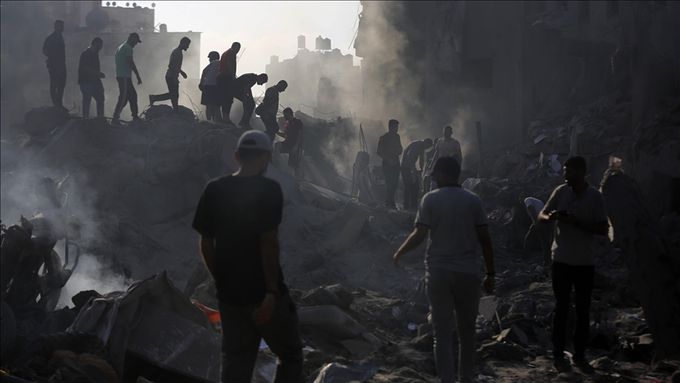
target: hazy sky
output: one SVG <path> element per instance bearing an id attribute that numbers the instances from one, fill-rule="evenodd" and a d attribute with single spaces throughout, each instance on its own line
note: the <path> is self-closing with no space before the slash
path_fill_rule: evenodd
<path id="1" fill-rule="evenodd" d="M 208 64 L 207 55 L 212 49 L 221 53 L 230 47 L 232 42 L 239 41 L 242 45 L 237 70 L 238 74 L 253 72 L 258 73 L 264 72 L 271 56 L 276 55 L 282 60 L 294 57 L 297 50 L 297 36 L 302 35 L 306 36 L 308 49 L 314 49 L 315 38 L 320 35 L 331 40 L 331 48 L 338 48 L 345 54 L 354 54 L 354 49 L 350 45 L 355 35 L 358 24 L 358 15 L 361 9 L 359 1 L 300 1 L 296 2 L 290 1 L 136 1 L 137 5 L 148 8 L 155 2 L 155 24 L 166 23 L 170 32 L 192 31 L 201 33 L 201 68 Z M 127 1 L 117 1 L 118 5 L 123 5 Z M 355 66 L 360 62 L 355 57 Z"/>

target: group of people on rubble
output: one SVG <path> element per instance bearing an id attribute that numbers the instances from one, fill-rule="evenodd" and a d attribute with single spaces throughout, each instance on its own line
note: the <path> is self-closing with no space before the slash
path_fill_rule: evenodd
<path id="1" fill-rule="evenodd" d="M 203 69 L 199 85 L 202 94 L 200 103 L 206 106 L 206 120 L 233 125 L 229 117 L 234 98 L 242 102 L 244 111 L 239 125 L 246 130 L 251 130 L 250 121 L 253 112 L 257 113 L 265 126 L 265 131 L 273 146 L 277 134 L 285 140 L 275 145 L 275 166 L 279 166 L 276 160 L 281 153 L 289 154 L 288 165 L 294 169 L 296 177 L 304 176 L 298 167 L 302 155 L 303 123 L 294 116 L 291 108 L 285 108 L 283 113 L 286 123 L 282 134 L 276 116 L 279 109 L 279 96 L 288 86 L 286 81 L 282 80 L 267 89 L 262 103 L 256 107 L 251 89 L 255 84 L 262 85 L 268 82 L 268 75 L 264 73 L 259 74 L 247 73 L 236 77 L 237 55 L 241 47 L 240 42 L 234 42 L 231 47 L 220 56 L 219 52 L 213 51 L 208 54 L 209 64 Z M 142 42 L 138 33 L 130 33 L 126 41 L 115 50 L 116 79 L 118 84 L 119 94 L 112 121 L 114 125 L 120 124 L 120 112 L 129 103 L 133 121 L 139 120 L 138 96 L 132 78 L 132 73 L 136 75 L 137 85 L 142 85 L 142 80 L 133 58 L 134 47 Z M 81 53 L 78 69 L 78 82 L 82 95 L 82 114 L 85 118 L 89 117 L 91 100 L 95 98 L 97 117 L 104 117 L 104 88 L 101 79 L 106 77 L 100 68 L 99 53 L 103 47 L 104 41 L 99 37 L 95 37 L 88 48 Z M 63 95 L 66 84 L 66 62 L 65 45 L 63 37 L 64 23 L 61 19 L 54 22 L 54 31 L 44 40 L 43 49 L 50 78 L 50 94 L 53 106 L 63 108 Z M 182 37 L 177 47 L 171 52 L 165 78 L 168 92 L 149 96 L 149 104 L 153 106 L 155 102 L 170 100 L 175 113 L 179 112 L 179 75 L 187 79 L 187 74 L 182 70 L 183 54 L 190 46 L 191 40 L 187 37 Z"/>

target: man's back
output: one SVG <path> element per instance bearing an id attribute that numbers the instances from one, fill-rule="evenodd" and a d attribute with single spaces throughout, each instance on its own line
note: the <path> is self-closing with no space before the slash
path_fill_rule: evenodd
<path id="1" fill-rule="evenodd" d="M 171 52 L 167 73 L 165 77 L 169 77 L 173 78 L 178 77 L 181 71 L 183 56 L 182 49 L 178 47 Z"/>
<path id="2" fill-rule="evenodd" d="M 63 37 L 61 34 L 53 33 L 46 37 L 44 43 L 43 48 L 46 52 L 48 57 L 47 64 L 48 69 L 54 69 L 61 68 L 65 66 L 65 45 Z"/>
<path id="3" fill-rule="evenodd" d="M 428 193 L 423 197 L 420 209 L 416 218 L 416 224 L 422 224 L 430 228 L 430 233 L 426 258 L 428 268 L 434 267 L 463 273 L 478 274 L 480 258 L 477 249 L 479 245 L 477 234 L 477 227 L 487 225 L 488 223 L 481 200 L 474 194 L 458 186 L 447 186 Z"/>
<path id="4" fill-rule="evenodd" d="M 89 72 L 84 69 L 88 68 L 100 73 L 100 63 L 98 53 L 93 51 L 88 48 L 83 51 L 80 58 L 79 62 L 78 79 L 78 84 L 83 85 L 98 85 L 102 83 L 100 77 Z"/>
<path id="5" fill-rule="evenodd" d="M 126 42 L 118 47 L 115 53 L 116 77 L 126 77 L 131 78 L 132 72 L 131 66 L 129 64 L 126 57 L 133 56 L 133 48 Z"/>
<path id="6" fill-rule="evenodd" d="M 390 132 L 388 132 L 379 138 L 378 145 L 379 149 L 382 148 L 387 158 L 391 158 L 398 166 L 399 164 L 399 156 L 402 148 L 399 134 Z"/>
<path id="7" fill-rule="evenodd" d="M 228 74 L 231 78 L 235 78 L 236 68 L 237 63 L 236 58 L 236 52 L 232 47 L 222 54 L 220 59 L 220 63 L 218 75 Z"/>
<path id="8" fill-rule="evenodd" d="M 404 151 L 402 158 L 402 167 L 414 167 L 419 157 L 423 155 L 425 150 L 424 143 L 419 140 L 418 141 L 414 141 L 409 144 Z"/>
<path id="9" fill-rule="evenodd" d="M 215 239 L 215 280 L 220 301 L 229 305 L 239 306 L 262 302 L 267 290 L 262 263 L 260 236 L 265 232 L 276 230 L 281 220 L 283 198 L 280 186 L 277 182 L 260 176 L 243 177 L 227 176 L 212 181 L 207 185 L 199 203 L 194 220 L 193 226 L 201 235 Z M 283 275 L 279 269 L 279 291 L 283 292 L 287 291 L 283 281 Z"/>
<path id="10" fill-rule="evenodd" d="M 439 153 L 439 157 L 448 157 L 450 156 L 456 158 L 460 163 L 462 159 L 462 154 L 461 147 L 459 141 L 454 138 L 448 140 L 444 138 L 438 141 L 437 146 Z"/>
<path id="11" fill-rule="evenodd" d="M 263 102 L 266 108 L 265 112 L 275 115 L 277 113 L 279 104 L 279 92 L 275 85 L 267 88 Z"/>

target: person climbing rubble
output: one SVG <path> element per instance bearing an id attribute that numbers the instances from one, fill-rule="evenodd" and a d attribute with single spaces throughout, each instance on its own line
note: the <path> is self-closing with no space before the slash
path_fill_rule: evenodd
<path id="1" fill-rule="evenodd" d="M 279 158 L 281 153 L 287 153 L 289 156 L 288 165 L 293 168 L 295 177 L 297 178 L 301 178 L 301 172 L 299 169 L 302 153 L 303 131 L 303 124 L 301 120 L 295 117 L 292 109 L 288 107 L 283 110 L 283 114 L 286 121 L 284 129 L 284 133 L 278 132 L 276 133 L 285 140 L 282 142 L 276 142 L 274 146 L 274 164 L 278 167 Z"/>
<path id="2" fill-rule="evenodd" d="M 572 285 L 575 291 L 575 300 L 576 322 L 573 342 L 575 351 L 573 362 L 583 372 L 589 373 L 594 371 L 584 355 L 589 337 L 589 312 L 595 272 L 595 254 L 594 247 L 597 235 L 606 235 L 608 231 L 608 220 L 602 195 L 596 188 L 585 182 L 586 162 L 583 157 L 575 156 L 566 160 L 564 164 L 564 178 L 566 182 L 555 189 L 538 217 L 544 224 L 557 221 L 554 240 L 552 246 L 552 284 L 556 302 L 553 323 L 552 342 L 554 346 L 554 368 L 559 372 L 571 371 L 571 365 L 564 357 L 564 350 L 567 338 L 567 321 Z"/>
<path id="3" fill-rule="evenodd" d="M 104 89 L 101 79 L 105 78 L 105 74 L 101 72 L 100 66 L 99 53 L 103 46 L 103 40 L 99 37 L 95 37 L 92 41 L 89 47 L 82 52 L 79 60 L 78 79 L 83 99 L 82 104 L 82 114 L 84 118 L 88 118 L 92 97 L 96 102 L 97 117 L 104 117 Z"/>
<path id="4" fill-rule="evenodd" d="M 118 125 L 121 111 L 129 101 L 133 121 L 139 120 L 138 113 L 137 94 L 132 81 L 132 71 L 136 76 L 138 85 L 143 84 L 133 58 L 133 49 L 137 44 L 142 42 L 138 34 L 134 32 L 129 35 L 126 42 L 120 45 L 115 52 L 116 78 L 119 89 L 119 97 L 114 112 L 112 122 L 114 125 Z"/>
<path id="5" fill-rule="evenodd" d="M 250 125 L 250 120 L 255 106 L 255 102 L 252 95 L 252 88 L 255 84 L 262 85 L 268 81 L 268 76 L 265 72 L 258 75 L 252 73 L 248 73 L 238 77 L 235 81 L 233 97 L 242 102 L 243 106 L 243 114 L 239 126 L 247 130 L 253 129 Z"/>
<path id="6" fill-rule="evenodd" d="M 260 340 L 264 339 L 268 346 L 279 358 L 274 382 L 301 382 L 303 361 L 302 344 L 299 333 L 296 307 L 288 293 L 279 262 L 278 227 L 282 220 L 283 196 L 280 185 L 275 181 L 263 177 L 271 158 L 271 141 L 263 132 L 251 130 L 243 133 L 239 139 L 235 156 L 240 167 L 234 174 L 216 179 L 207 184 L 199 201 L 193 222 L 193 228 L 200 233 L 200 251 L 207 269 L 215 281 L 222 326 L 222 359 L 221 382 L 250 383 L 258 353 Z"/>
<path id="7" fill-rule="evenodd" d="M 187 77 L 186 73 L 181 69 L 183 60 L 183 55 L 182 51 L 185 51 L 189 48 L 191 41 L 188 37 L 182 37 L 178 46 L 171 53 L 168 66 L 165 77 L 165 80 L 168 88 L 168 92 L 160 95 L 149 95 L 149 103 L 153 106 L 154 102 L 159 101 L 171 100 L 173 110 L 176 114 L 178 112 L 179 86 L 179 75 L 181 75 L 185 80 Z"/>
<path id="8" fill-rule="evenodd" d="M 285 80 L 281 80 L 275 85 L 267 89 L 262 103 L 255 109 L 255 113 L 259 115 L 265 127 L 265 134 L 269 137 L 272 144 L 275 138 L 276 134 L 280 129 L 276 117 L 279 105 L 279 94 L 287 89 L 288 85 Z"/>
<path id="9" fill-rule="evenodd" d="M 423 172 L 425 160 L 425 151 L 433 146 L 433 141 L 429 138 L 424 139 L 411 142 L 406 148 L 402 157 L 401 168 L 401 173 L 404 186 L 404 209 L 408 210 L 412 208 L 416 209 L 418 205 L 418 200 L 420 192 L 420 176 Z M 415 167 L 417 161 L 419 165 L 419 169 Z"/>
<path id="10" fill-rule="evenodd" d="M 438 189 L 423 196 L 415 221 L 415 229 L 392 257 L 397 268 L 405 254 L 416 249 L 429 236 L 425 260 L 426 268 L 426 288 L 434 330 L 434 349 L 437 372 L 442 383 L 455 382 L 453 350 L 453 339 L 454 325 L 459 341 L 459 356 L 458 379 L 462 383 L 475 381 L 474 361 L 475 357 L 475 327 L 480 297 L 479 257 L 476 246 L 481 246 L 487 275 L 483 282 L 484 290 L 489 294 L 493 293 L 495 271 L 492 241 L 488 229 L 488 223 L 481 199 L 473 193 L 462 188 L 458 182 L 461 170 L 457 160 L 452 157 L 443 157 L 438 159 L 433 168 L 433 175 Z"/>
<path id="11" fill-rule="evenodd" d="M 539 223 L 538 216 L 544 207 L 544 203 L 538 199 L 533 197 L 528 197 L 523 200 L 526 210 L 532 221 L 532 223 L 525 237 L 523 251 L 524 258 L 527 259 L 537 242 L 540 243 L 543 255 L 543 266 L 546 267 L 550 265 L 551 261 L 550 241 L 551 237 L 551 227 Z"/>
<path id="12" fill-rule="evenodd" d="M 54 23 L 54 29 L 52 33 L 46 37 L 43 44 L 42 53 L 47 57 L 46 62 L 50 78 L 49 92 L 53 106 L 63 108 L 63 95 L 66 84 L 66 79 L 67 75 L 66 66 L 65 43 L 63 37 L 64 25 L 64 21 L 57 19 Z"/>
<path id="13" fill-rule="evenodd" d="M 237 55 L 242 45 L 238 42 L 233 42 L 231 47 L 221 55 L 219 68 L 217 76 L 217 84 L 220 96 L 221 112 L 222 116 L 221 120 L 227 124 L 234 125 L 230 118 L 230 113 L 233 100 L 234 85 L 236 78 Z"/>
<path id="14" fill-rule="evenodd" d="M 199 88 L 202 92 L 201 99 L 201 104 L 206 106 L 206 120 L 211 121 L 220 122 L 222 118 L 220 110 L 219 111 L 220 105 L 217 83 L 217 75 L 220 63 L 220 54 L 216 51 L 211 51 L 208 56 L 210 62 L 203 70 L 199 84 Z"/>
<path id="15" fill-rule="evenodd" d="M 398 131 L 399 121 L 392 119 L 388 123 L 388 132 L 380 137 L 377 146 L 377 155 L 382 158 L 382 169 L 384 174 L 386 186 L 386 197 L 384 203 L 384 207 L 391 209 L 396 209 L 396 205 L 394 199 L 399 179 L 400 169 L 400 164 L 399 157 L 402 153 L 403 149 Z"/>

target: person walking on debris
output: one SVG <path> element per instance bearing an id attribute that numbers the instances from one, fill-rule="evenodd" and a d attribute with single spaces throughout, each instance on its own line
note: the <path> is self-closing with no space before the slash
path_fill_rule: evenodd
<path id="1" fill-rule="evenodd" d="M 302 153 L 303 131 L 303 124 L 301 120 L 295 117 L 292 109 L 288 107 L 283 110 L 283 115 L 286 121 L 284 129 L 284 133 L 277 132 L 276 134 L 285 139 L 283 142 L 275 142 L 274 149 L 275 154 L 274 159 L 274 164 L 278 167 L 278 161 L 281 153 L 285 153 L 289 154 L 288 165 L 293 168 L 295 177 L 297 178 L 301 178 L 301 173 L 299 169 Z"/>
<path id="2" fill-rule="evenodd" d="M 220 63 L 220 54 L 216 51 L 211 51 L 208 56 L 210 62 L 203 70 L 199 84 L 199 88 L 202 93 L 201 100 L 201 104 L 206 106 L 206 120 L 211 121 L 220 122 L 222 118 L 220 110 L 220 101 L 217 84 L 217 75 Z"/>
<path id="3" fill-rule="evenodd" d="M 255 106 L 255 102 L 252 95 L 252 88 L 255 84 L 262 85 L 268 81 L 268 75 L 264 73 L 257 75 L 253 73 L 250 73 L 239 76 L 235 81 L 233 97 L 242 102 L 243 106 L 243 114 L 239 125 L 246 130 L 251 130 L 250 121 Z"/>
<path id="4" fill-rule="evenodd" d="M 295 305 L 288 293 L 279 262 L 279 245 L 277 230 L 282 218 L 283 197 L 280 184 L 263 176 L 271 159 L 271 143 L 263 132 L 254 130 L 243 133 L 238 142 L 235 157 L 240 167 L 234 174 L 216 179 L 207 184 L 198 204 L 192 227 L 200 233 L 200 251 L 207 269 L 215 281 L 222 325 L 222 359 L 221 382 L 250 383 L 259 350 L 260 339 L 264 339 L 268 346 L 279 358 L 274 382 L 301 382 L 303 359 L 302 348 Z"/>
<path id="5" fill-rule="evenodd" d="M 237 54 L 240 50 L 241 46 L 240 42 L 234 42 L 231 47 L 221 55 L 219 69 L 217 77 L 217 83 L 220 94 L 222 121 L 230 125 L 234 125 L 230 118 L 230 112 L 233 101 L 233 90 L 236 77 Z"/>
<path id="6" fill-rule="evenodd" d="M 438 140 L 433 157 L 432 164 L 433 164 L 441 157 L 446 157 L 450 156 L 455 158 L 462 167 L 462 155 L 461 146 L 459 141 L 452 137 L 453 130 L 452 127 L 447 125 L 443 129 L 443 138 Z"/>
<path id="7" fill-rule="evenodd" d="M 480 267 L 477 246 L 481 246 L 487 276 L 483 281 L 484 290 L 489 294 L 493 293 L 495 273 L 493 247 L 482 202 L 478 196 L 462 188 L 458 182 L 461 170 L 457 160 L 451 157 L 443 157 L 438 159 L 433 168 L 433 175 L 438 188 L 423 197 L 415 221 L 415 229 L 393 256 L 395 266 L 398 267 L 405 254 L 415 249 L 429 236 L 425 260 L 426 270 L 425 282 L 434 331 L 434 348 L 436 368 L 441 382 L 454 382 L 453 332 L 458 333 L 459 347 L 458 379 L 462 383 L 475 381 L 474 361 L 475 357 L 475 327 L 480 297 Z"/>
<path id="8" fill-rule="evenodd" d="M 549 266 L 551 262 L 550 239 L 551 234 L 548 226 L 539 223 L 538 216 L 544 207 L 544 203 L 538 199 L 532 197 L 524 198 L 524 204 L 526 208 L 527 214 L 531 217 L 532 223 L 525 237 L 523 252 L 525 259 L 529 256 L 533 248 L 537 241 L 540 243 L 543 254 L 543 266 L 545 267 Z"/>
<path id="9" fill-rule="evenodd" d="M 585 372 L 593 372 L 592 368 L 585 357 L 585 351 L 589 336 L 589 310 L 593 286 L 595 253 L 593 246 L 597 235 L 606 235 L 608 231 L 608 220 L 605 209 L 603 196 L 597 189 L 585 182 L 586 166 L 585 158 L 576 156 L 567 159 L 564 164 L 564 178 L 567 183 L 556 187 L 539 216 L 539 220 L 545 223 L 557 221 L 552 249 L 552 284 L 556 302 L 554 314 L 552 340 L 554 347 L 554 368 L 560 372 L 570 371 L 571 367 L 564 357 L 564 352 L 567 336 L 567 319 L 572 287 L 575 291 L 575 302 L 576 320 L 574 338 L 574 364 Z"/>
<path id="10" fill-rule="evenodd" d="M 385 179 L 386 189 L 386 197 L 384 202 L 384 206 L 389 209 L 397 209 L 394 198 L 399 180 L 400 168 L 399 157 L 402 153 L 403 149 L 398 132 L 399 121 L 392 119 L 388 123 L 388 132 L 379 138 L 377 149 L 377 155 L 382 158 L 382 168 Z"/>
<path id="11" fill-rule="evenodd" d="M 63 37 L 64 23 L 61 19 L 54 22 L 54 29 L 52 33 L 45 38 L 42 50 L 42 53 L 47 57 L 46 62 L 50 79 L 50 83 L 49 87 L 50 95 L 53 106 L 63 108 L 63 95 L 67 76 L 65 59 L 65 43 Z"/>
<path id="12" fill-rule="evenodd" d="M 279 94 L 287 89 L 288 84 L 285 80 L 281 80 L 275 85 L 267 89 L 262 103 L 254 111 L 260 116 L 262 121 L 265 126 L 265 132 L 272 142 L 274 141 L 276 133 L 279 132 L 279 127 L 276 116 L 279 105 Z"/>
<path id="13" fill-rule="evenodd" d="M 179 78 L 180 73 L 185 80 L 187 77 L 186 73 L 181 69 L 183 60 L 183 55 L 182 51 L 186 51 L 190 45 L 191 41 L 188 37 L 183 37 L 180 41 L 179 45 L 171 53 L 167 71 L 166 72 L 165 79 L 168 89 L 168 93 L 157 95 L 149 95 L 149 101 L 151 106 L 157 101 L 171 100 L 174 113 L 178 113 L 179 83 Z"/>
<path id="14" fill-rule="evenodd" d="M 83 99 L 82 104 L 82 114 L 84 118 L 88 118 L 89 114 L 91 99 L 94 98 L 96 102 L 97 117 L 104 117 L 104 89 L 101 79 L 105 78 L 105 74 L 100 71 L 100 63 L 98 54 L 103 46 L 103 41 L 100 37 L 95 37 L 88 48 L 83 51 L 80 56 L 78 72 L 78 83 L 80 87 Z"/>
<path id="15" fill-rule="evenodd" d="M 129 36 L 126 42 L 119 46 L 115 53 L 116 75 L 116 79 L 118 83 L 119 91 L 119 97 L 115 108 L 112 122 L 116 125 L 120 123 L 119 119 L 121 111 L 129 101 L 133 121 L 139 120 L 138 113 L 137 94 L 132 82 L 132 72 L 136 74 L 138 86 L 143 83 L 133 59 L 133 49 L 137 44 L 142 42 L 138 34 L 133 32 Z"/>
<path id="16" fill-rule="evenodd" d="M 433 140 L 427 137 L 426 139 L 411 142 L 406 148 L 402 157 L 401 170 L 402 179 L 404 184 L 404 209 L 416 209 L 418 205 L 418 201 L 420 189 L 420 175 L 424 169 L 425 155 L 425 151 L 433 146 Z M 416 168 L 416 162 L 419 162 L 419 169 Z"/>

